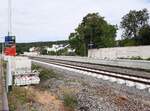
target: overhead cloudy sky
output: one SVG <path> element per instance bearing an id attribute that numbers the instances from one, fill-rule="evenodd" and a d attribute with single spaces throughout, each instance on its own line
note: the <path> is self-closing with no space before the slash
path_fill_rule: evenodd
<path id="1" fill-rule="evenodd" d="M 100 15 L 105 17 L 105 20 L 112 24 L 119 24 L 123 15 L 134 9 L 139 10 L 145 8 L 147 8 L 150 12 L 150 0 L 12 0 L 13 12 L 13 32 L 16 36 L 17 38 L 17 42 L 24 42 L 45 41 L 51 41 L 68 39 L 69 34 L 74 31 L 74 30 L 82 20 L 83 17 L 89 13 L 95 12 L 99 12 Z M 5 36 L 7 33 L 7 0 L 0 0 L 1 5 L 0 6 L 0 36 Z M 117 35 L 117 38 L 120 38 L 120 30 Z"/>

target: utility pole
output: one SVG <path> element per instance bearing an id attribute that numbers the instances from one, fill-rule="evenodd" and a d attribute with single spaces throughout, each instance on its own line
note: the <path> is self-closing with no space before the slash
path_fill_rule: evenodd
<path id="1" fill-rule="evenodd" d="M 12 36 L 12 0 L 8 0 L 8 36 Z"/>
<path id="2" fill-rule="evenodd" d="M 8 93 L 10 88 L 11 90 L 12 82 L 12 73 L 11 60 L 11 56 L 17 55 L 16 54 L 16 48 L 15 41 L 15 37 L 13 37 L 12 32 L 12 0 L 8 0 L 8 34 L 5 38 L 5 50 L 4 48 L 5 52 L 5 56 L 6 55 L 8 56 L 7 61 L 8 61 L 7 63 L 7 67 L 6 82 L 6 90 Z"/>
<path id="3" fill-rule="evenodd" d="M 93 46 L 92 42 L 93 44 L 92 40 L 93 36 L 93 29 L 91 29 L 91 33 L 90 40 L 90 49 L 92 49 L 92 44 Z"/>
<path id="4" fill-rule="evenodd" d="M 5 52 L 4 50 L 5 54 L 5 55 L 10 56 L 16 56 L 16 37 L 13 35 L 12 30 L 12 0 L 8 0 L 8 34 L 9 35 L 5 36 L 5 50 L 4 48 Z"/>

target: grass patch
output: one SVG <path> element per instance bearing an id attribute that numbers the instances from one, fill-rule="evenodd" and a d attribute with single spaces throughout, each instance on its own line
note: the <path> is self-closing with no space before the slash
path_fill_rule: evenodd
<path id="1" fill-rule="evenodd" d="M 77 97 L 74 95 L 78 93 L 78 90 L 73 88 L 63 87 L 61 87 L 60 90 L 62 92 L 63 96 L 63 100 L 65 108 L 67 108 L 66 111 L 74 111 L 78 104 Z"/>
<path id="2" fill-rule="evenodd" d="M 18 107 L 29 103 L 32 101 L 32 97 L 34 97 L 34 94 L 32 93 L 28 90 L 24 88 L 20 87 L 13 87 L 11 92 L 9 92 L 8 97 L 10 111 L 16 111 Z"/>
<path id="3" fill-rule="evenodd" d="M 69 109 L 73 109 L 71 110 L 74 111 L 74 109 L 77 105 L 78 103 L 77 99 L 74 95 L 66 93 L 64 95 L 64 104 L 65 106 L 71 108 Z"/>
<path id="4" fill-rule="evenodd" d="M 31 69 L 34 70 L 39 70 L 40 68 L 41 67 L 35 64 L 32 64 Z"/>
<path id="5" fill-rule="evenodd" d="M 6 61 L 2 61 L 3 67 L 6 68 L 7 66 L 7 62 Z"/>
<path id="6" fill-rule="evenodd" d="M 145 59 L 139 56 L 133 56 L 130 58 L 119 58 L 117 59 L 122 59 L 135 60 L 145 60 L 150 61 L 150 58 Z"/>
<path id="7" fill-rule="evenodd" d="M 39 76 L 42 81 L 47 80 L 53 78 L 58 78 L 58 75 L 52 70 L 45 69 L 43 68 L 40 72 Z"/>
<path id="8" fill-rule="evenodd" d="M 129 59 L 131 60 L 145 60 L 139 56 L 135 57 L 134 56 Z"/>
<path id="9" fill-rule="evenodd" d="M 38 70 L 40 72 L 39 75 L 41 81 L 44 81 L 49 79 L 54 78 L 58 79 L 58 76 L 53 70 L 44 68 L 39 66 L 35 64 L 32 64 L 32 70 Z"/>

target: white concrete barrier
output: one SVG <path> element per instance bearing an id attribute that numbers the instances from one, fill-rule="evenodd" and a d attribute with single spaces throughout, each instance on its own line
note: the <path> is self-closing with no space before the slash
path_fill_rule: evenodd
<path id="1" fill-rule="evenodd" d="M 127 58 L 138 57 L 138 56 L 145 59 L 150 58 L 150 46 L 131 46 L 129 47 L 122 47 L 106 48 L 94 49 L 90 49 L 88 52 L 88 57 L 92 58 L 103 59 L 112 59 L 123 58 Z"/>

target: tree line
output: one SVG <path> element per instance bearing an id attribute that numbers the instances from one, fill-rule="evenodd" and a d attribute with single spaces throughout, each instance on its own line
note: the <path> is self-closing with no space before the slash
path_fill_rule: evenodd
<path id="1" fill-rule="evenodd" d="M 68 40 L 63 40 L 61 41 L 55 41 L 43 42 L 39 42 L 25 43 L 17 43 L 16 46 L 17 50 L 17 54 L 23 54 L 23 52 L 29 52 L 29 49 L 32 47 L 38 47 L 39 48 L 39 52 L 43 53 L 45 50 L 46 45 L 48 47 L 52 47 L 53 44 L 68 44 Z"/>
<path id="2" fill-rule="evenodd" d="M 144 10 L 135 11 L 137 10 L 132 10 L 127 14 L 123 16 L 119 26 L 108 23 L 104 18 L 105 17 L 100 16 L 99 13 L 90 13 L 85 16 L 82 21 L 79 25 L 75 30 L 74 32 L 70 34 L 69 38 L 69 42 L 72 48 L 75 49 L 76 54 L 82 56 L 87 56 L 89 47 L 90 48 L 103 48 L 121 46 L 129 46 L 146 45 L 150 45 L 150 30 L 149 17 L 149 13 L 147 9 L 142 9 Z M 121 40 L 116 40 L 116 35 L 117 31 L 119 28 L 123 30 L 122 31 Z"/>
<path id="3" fill-rule="evenodd" d="M 45 46 L 50 47 L 52 47 L 53 44 L 66 44 L 67 45 L 68 44 L 68 40 L 62 40 L 60 41 L 56 41 L 42 42 L 38 42 L 24 43 L 16 43 L 17 54 L 23 54 L 25 52 L 29 52 L 29 49 L 32 47 L 38 47 L 39 48 L 39 52 L 43 53 L 45 50 Z M 2 51 L 2 43 L 0 43 L 0 51 Z"/>

